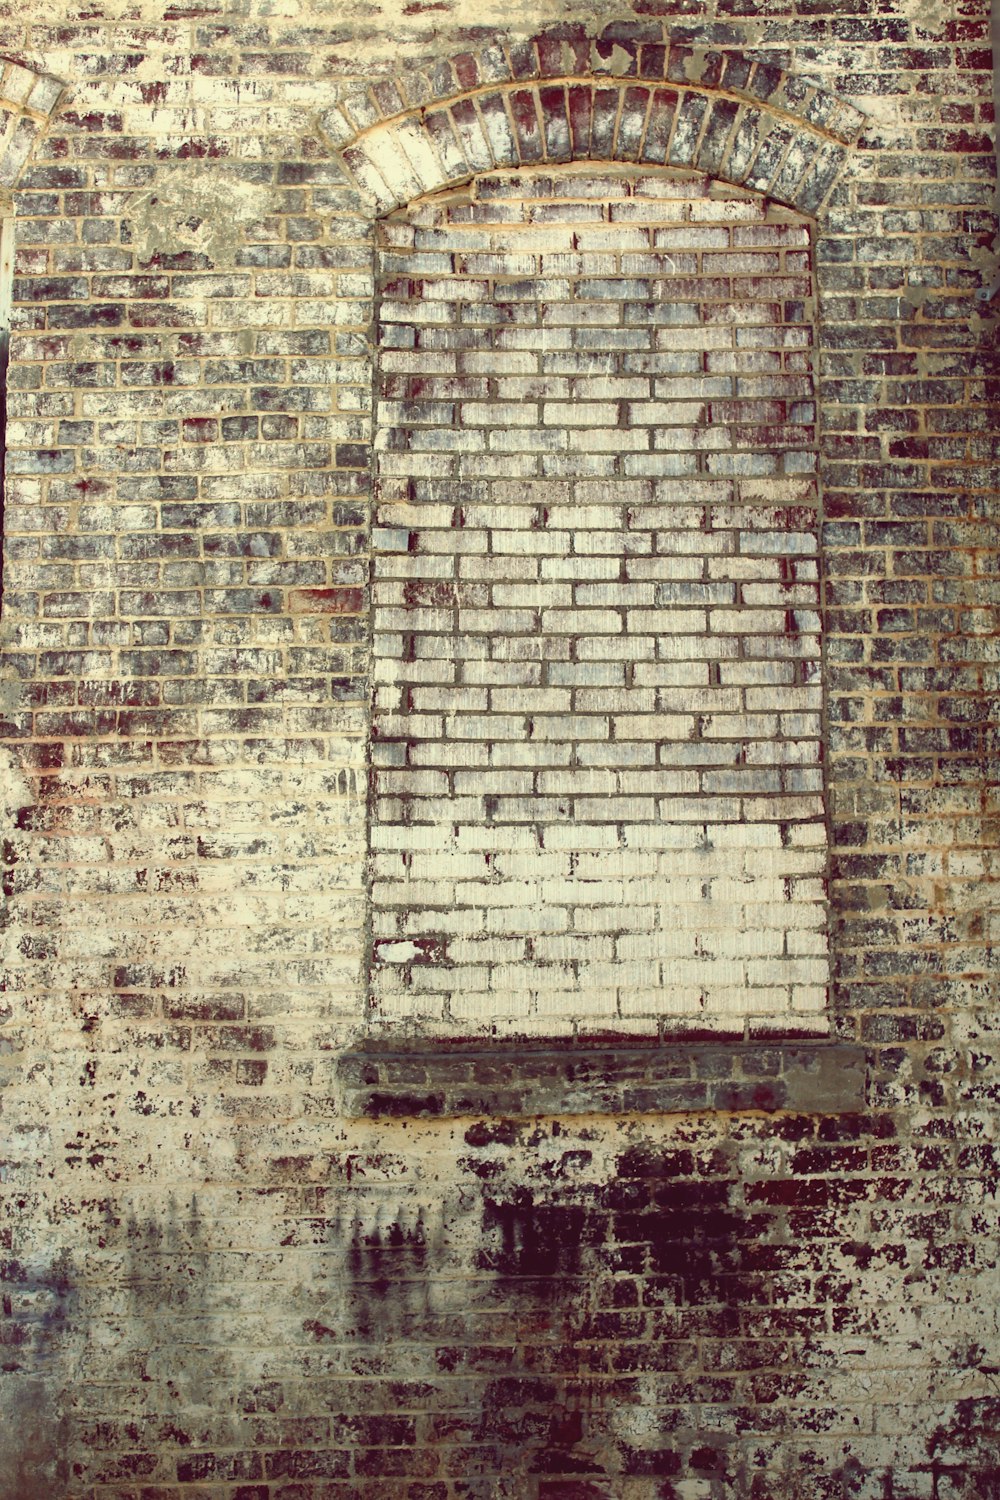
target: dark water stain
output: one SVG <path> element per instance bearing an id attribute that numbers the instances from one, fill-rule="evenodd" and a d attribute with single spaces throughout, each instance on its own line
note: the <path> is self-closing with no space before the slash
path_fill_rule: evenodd
<path id="1" fill-rule="evenodd" d="M 0 1265 L 5 1334 L 0 1374 L 0 1407 L 5 1418 L 0 1426 L 0 1494 L 7 1500 L 59 1500 L 68 1490 L 71 1474 L 69 1425 L 63 1406 L 64 1371 L 72 1345 L 81 1337 L 81 1308 L 74 1267 L 68 1252 L 60 1252 L 46 1271 L 36 1272 L 14 1259 Z"/>
<path id="2" fill-rule="evenodd" d="M 557 1278 L 580 1275 L 582 1248 L 588 1236 L 588 1221 L 592 1227 L 593 1216 L 582 1203 L 539 1203 L 527 1187 L 515 1187 L 504 1197 L 484 1194 L 482 1214 L 482 1246 L 477 1256 L 478 1267 L 495 1271 L 500 1278 Z"/>
<path id="3" fill-rule="evenodd" d="M 343 1327 L 339 1330 L 360 1341 L 394 1343 L 407 1338 L 418 1338 L 430 1312 L 429 1274 L 432 1270 L 426 1225 L 422 1211 L 418 1211 L 412 1222 L 404 1224 L 398 1218 L 386 1224 L 367 1227 L 359 1220 L 354 1220 L 346 1247 Z"/>

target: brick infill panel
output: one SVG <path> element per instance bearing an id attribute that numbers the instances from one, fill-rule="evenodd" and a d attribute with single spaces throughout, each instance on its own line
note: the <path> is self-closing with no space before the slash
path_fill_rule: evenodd
<path id="1" fill-rule="evenodd" d="M 433 1117 L 468 1115 L 514 1116 L 735 1111 L 841 1114 L 861 1111 L 865 1104 L 866 1058 L 864 1048 L 822 1040 L 748 1044 L 698 1040 L 659 1046 L 474 1047 L 446 1042 L 404 1044 L 369 1041 L 341 1055 L 337 1068 L 343 1114 L 352 1118 Z"/>

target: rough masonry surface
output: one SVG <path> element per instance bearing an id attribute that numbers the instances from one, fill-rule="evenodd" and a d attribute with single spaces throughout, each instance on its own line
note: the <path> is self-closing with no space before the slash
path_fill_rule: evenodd
<path id="1" fill-rule="evenodd" d="M 997 311 L 975 295 L 996 276 L 997 215 L 988 0 L 640 0 L 622 11 L 558 0 L 191 0 L 0 2 L 0 210 L 15 259 L 6 401 L 0 765 L 3 835 L 0 923 L 0 1496 L 26 1500 L 990 1500 L 999 1493 L 996 955 Z"/>

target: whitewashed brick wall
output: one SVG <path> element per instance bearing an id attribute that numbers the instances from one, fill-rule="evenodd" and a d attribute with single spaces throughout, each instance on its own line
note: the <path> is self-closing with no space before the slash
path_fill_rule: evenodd
<path id="1" fill-rule="evenodd" d="M 376 1020 L 507 1034 L 704 1026 L 727 1032 L 822 1022 L 827 972 L 812 301 L 809 224 L 789 211 L 693 174 L 585 169 L 485 176 L 463 193 L 401 211 L 382 222 L 379 260 L 378 499 L 374 542 L 375 780 L 372 814 Z"/>

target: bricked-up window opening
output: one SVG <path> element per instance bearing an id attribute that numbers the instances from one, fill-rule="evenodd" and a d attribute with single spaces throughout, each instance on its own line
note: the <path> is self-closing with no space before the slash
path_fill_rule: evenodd
<path id="1" fill-rule="evenodd" d="M 13 277 L 13 227 L 10 220 L 0 219 L 0 611 L 3 600 L 4 551 L 3 547 L 4 529 L 4 504 L 6 461 L 6 440 L 7 386 L 9 360 Z"/>
<path id="2" fill-rule="evenodd" d="M 791 211 L 701 177 L 589 167 L 482 177 L 463 192 L 405 208 L 380 223 L 377 405 L 378 493 L 373 566 L 376 676 L 371 824 L 374 941 L 372 1020 L 468 1035 L 559 1035 L 600 1032 L 823 1030 L 827 961 L 810 225 Z"/>

